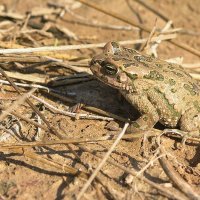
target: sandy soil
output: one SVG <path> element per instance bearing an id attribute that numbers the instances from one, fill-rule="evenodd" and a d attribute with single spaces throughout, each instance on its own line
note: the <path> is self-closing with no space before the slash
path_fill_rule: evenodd
<path id="1" fill-rule="evenodd" d="M 83 187 L 86 181 L 77 175 L 72 175 L 66 171 L 64 166 L 70 166 L 90 174 L 97 166 L 101 160 L 73 145 L 70 146 L 79 155 L 82 162 L 78 161 L 65 145 L 55 145 L 42 147 L 26 148 L 18 152 L 10 150 L 0 152 L 0 199 L 30 199 L 74 199 Z M 79 21 L 78 15 L 90 21 L 92 19 L 108 25 L 116 25 L 125 27 L 129 25 L 86 6 L 82 5 L 73 10 L 74 16 L 66 12 L 62 20 L 58 18 L 57 23 L 71 31 L 78 36 L 79 40 L 70 39 L 54 33 L 54 39 L 49 39 L 39 35 L 32 35 L 39 46 L 48 45 L 81 44 L 105 42 L 112 40 L 125 40 L 140 39 L 139 30 L 118 30 L 87 26 L 79 23 L 74 23 L 73 20 Z M 82 199 L 168 199 L 154 188 L 135 177 L 131 177 L 124 171 L 108 163 L 103 166 L 97 178 L 89 188 Z M 126 102 L 119 99 L 117 91 L 94 79 L 89 81 L 55 88 L 77 101 L 126 118 L 136 119 L 139 114 Z M 176 40 L 184 43 L 199 50 L 200 42 L 200 36 L 196 33 L 200 33 L 200 8 L 198 0 L 184 0 L 180 1 L 170 0 L 161 1 L 149 0 L 147 2 L 162 12 L 173 21 L 176 28 L 180 27 L 192 34 L 179 34 Z M 110 122 L 103 120 L 77 119 L 51 112 L 35 100 L 32 101 L 55 129 L 61 132 L 65 138 L 96 138 L 112 134 L 118 134 L 120 130 L 110 131 L 106 127 Z M 180 148 L 180 140 L 163 136 L 163 146 L 168 150 L 170 162 L 185 181 L 193 187 L 196 192 L 200 192 L 200 152 L 199 143 L 189 142 L 182 148 Z M 112 154 L 110 159 L 127 168 L 141 170 L 149 163 L 155 153 L 155 140 L 151 138 L 146 139 L 140 138 L 133 141 L 121 140 Z M 154 27 L 156 15 L 134 1 L 116 0 L 92 0 L 99 6 L 115 12 L 132 20 L 150 27 Z M 177 57 L 184 57 L 183 63 L 198 63 L 200 58 L 167 42 L 162 42 L 159 46 L 158 51 L 159 57 L 165 59 Z M 47 0 L 34 1 L 26 0 L 22 1 L 0 0 L 0 5 L 5 5 L 7 10 L 23 14 L 38 7 L 47 9 Z M 145 177 L 170 191 L 172 185 L 157 160 L 143 173 Z M 15 63 L 18 68 L 6 68 L 13 70 L 19 69 L 24 73 L 38 73 L 52 77 L 70 75 L 69 70 L 62 67 L 28 67 L 24 69 Z M 22 127 L 21 134 L 17 139 L 9 138 L 5 142 L 13 142 L 17 143 L 21 140 L 25 142 L 35 141 L 38 130 L 32 125 L 19 119 Z M 84 143 L 83 146 L 103 156 L 112 144 L 113 140 L 107 140 L 90 144 Z M 38 92 L 37 96 L 56 107 L 64 110 L 74 105 L 60 100 L 42 92 Z M 67 55 L 86 58 L 90 58 L 100 52 L 101 48 L 66 51 Z M 39 120 L 30 108 L 25 104 L 15 110 L 29 118 Z M 58 139 L 50 133 L 40 130 L 44 141 Z M 21 41 L 20 37 L 16 39 L 16 43 L 26 46 L 35 46 L 35 44 L 25 40 Z M 51 163 L 60 163 L 60 169 L 40 161 L 40 157 L 46 159 Z M 16 118 L 9 117 L 3 122 L 5 126 L 9 123 L 16 125 Z M 157 16 L 157 27 L 162 28 L 166 23 Z M 10 86 L 2 86 L 3 90 L 9 93 L 13 91 Z M 10 105 L 14 101 L 1 100 L 3 105 Z M 66 6 L 68 1 L 61 0 L 57 2 Z M 33 21 L 41 24 L 40 17 L 36 17 Z M 29 153 L 37 153 L 37 157 L 31 158 Z M 124 123 L 116 121 L 122 129 Z M 82 108 L 79 113 L 89 113 Z M 148 37 L 147 33 L 142 32 L 142 37 Z M 8 37 L 7 41 L 14 41 L 13 37 Z M 3 16 L 0 22 L 6 20 Z M 6 133 L 2 131 L 1 137 Z"/>

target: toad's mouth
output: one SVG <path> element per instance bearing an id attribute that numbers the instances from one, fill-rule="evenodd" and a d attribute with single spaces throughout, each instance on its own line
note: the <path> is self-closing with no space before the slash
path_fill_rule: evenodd
<path id="1" fill-rule="evenodd" d="M 128 85 L 128 83 L 122 83 L 117 80 L 117 75 L 105 75 L 103 72 L 102 66 L 98 63 L 96 63 L 92 65 L 91 64 L 90 68 L 92 72 L 95 76 L 97 79 L 106 84 L 112 87 L 120 90 L 124 90 L 128 92 L 133 92 L 133 90 L 132 86 Z"/>

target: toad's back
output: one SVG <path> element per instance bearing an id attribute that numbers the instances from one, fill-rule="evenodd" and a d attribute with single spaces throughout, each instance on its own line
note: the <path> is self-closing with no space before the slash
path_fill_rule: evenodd
<path id="1" fill-rule="evenodd" d="M 146 127 L 147 124 L 151 126 L 158 121 L 171 127 L 175 127 L 180 122 L 182 130 L 200 130 L 200 102 L 199 97 L 200 91 L 198 83 L 179 65 L 170 63 L 141 53 L 134 50 L 122 47 L 115 42 L 106 43 L 103 53 L 93 58 L 91 62 L 91 69 L 94 75 L 103 82 L 120 90 L 121 92 L 128 101 L 139 110 L 142 115 L 143 116 L 136 121 L 139 128 Z"/>

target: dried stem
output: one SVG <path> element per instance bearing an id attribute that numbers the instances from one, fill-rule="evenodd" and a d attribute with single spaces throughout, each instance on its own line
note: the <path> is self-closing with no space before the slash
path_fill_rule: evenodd
<path id="1" fill-rule="evenodd" d="M 64 138 L 60 140 L 46 141 L 27 142 L 18 142 L 17 144 L 15 143 L 0 143 L 0 149 L 4 150 L 9 149 L 29 148 L 35 147 L 48 146 L 64 144 L 71 144 L 90 143 L 95 143 L 101 141 L 116 140 L 116 135 L 110 135 L 106 136 L 95 138 L 94 137 L 90 138 Z M 123 136 L 123 139 L 134 139 L 143 137 L 144 133 L 136 133 L 129 135 L 127 134 Z M 47 129 L 42 128 L 45 127 L 41 125 L 39 128 L 46 130 L 49 130 L 46 128 Z M 36 121 L 35 123 L 37 123 Z M 155 137 L 155 134 L 154 135 Z"/>
<path id="2" fill-rule="evenodd" d="M 164 187 L 163 186 L 156 183 L 141 175 L 142 176 L 137 176 L 138 172 L 132 168 L 130 169 L 127 167 L 123 166 L 116 162 L 109 159 L 110 160 L 107 160 L 108 163 L 113 165 L 126 172 L 132 175 L 132 176 L 136 176 L 139 179 L 145 182 L 151 186 L 152 187 L 156 188 L 159 192 L 160 193 L 167 197 L 171 199 L 183 200 L 187 200 L 187 198 L 181 193 L 177 190 L 170 190 Z M 84 146 L 81 146 L 79 145 L 80 148 L 85 151 L 90 153 L 95 156 L 102 159 L 104 158 L 103 156 L 99 155 L 96 154 L 96 151 L 92 151 Z"/>
<path id="3" fill-rule="evenodd" d="M 74 168 L 70 166 L 64 165 L 58 162 L 52 160 L 48 158 L 43 157 L 40 155 L 36 155 L 38 154 L 25 150 L 27 149 L 19 149 L 10 151 L 12 153 L 22 154 L 26 157 L 37 161 L 41 163 L 47 165 L 45 166 L 49 166 L 53 167 L 61 172 L 64 170 L 65 173 L 73 174 L 74 175 L 78 175 L 82 178 L 86 179 L 88 178 L 88 174 L 84 172 Z"/>
<path id="4" fill-rule="evenodd" d="M 77 197 L 77 200 L 81 199 L 85 192 L 88 188 L 96 176 L 97 174 L 101 169 L 106 162 L 112 152 L 121 139 L 125 132 L 129 124 L 127 122 L 124 126 L 123 130 L 122 130 L 113 144 L 110 148 L 108 152 L 107 152 L 102 160 L 98 166 L 94 171 L 93 173 L 88 180 L 84 186 L 81 190 Z"/>
<path id="5" fill-rule="evenodd" d="M 13 106 L 8 107 L 0 116 L 0 121 L 2 121 L 8 114 L 16 109 L 16 107 L 17 107 L 25 101 L 26 101 L 26 100 L 31 94 L 35 92 L 36 88 L 33 89 L 29 92 L 25 94 L 24 94 L 16 101 L 11 105 Z"/>
<path id="6" fill-rule="evenodd" d="M 8 76 L 12 78 L 19 79 L 19 80 L 23 80 L 31 82 L 44 84 L 48 82 L 48 77 L 46 76 L 41 76 L 41 74 L 25 74 L 14 71 L 15 72 L 5 71 L 4 71 L 7 75 Z"/>
<path id="7" fill-rule="evenodd" d="M 44 100 L 33 95 L 32 98 L 33 98 L 42 103 L 52 111 L 55 113 L 57 113 L 69 116 L 70 117 L 85 119 L 93 119 L 102 120 L 111 121 L 114 119 L 109 117 L 104 117 L 95 115 L 87 114 L 79 114 L 67 111 L 66 111 L 59 109 L 58 109 L 52 105 L 48 103 Z"/>
<path id="8" fill-rule="evenodd" d="M 161 165 L 163 169 L 169 178 L 184 194 L 188 196 L 189 199 L 194 200 L 198 200 L 200 199 L 200 195 L 196 193 L 190 185 L 175 171 L 173 167 L 170 163 L 166 158 L 166 156 L 161 156 L 159 159 Z M 160 149 L 161 150 L 161 154 L 165 154 L 165 151 L 162 146 Z"/>
<path id="9" fill-rule="evenodd" d="M 31 107 L 33 111 L 35 111 L 47 126 L 50 132 L 55 135 L 60 139 L 64 138 L 63 137 L 55 128 L 50 125 L 50 124 L 43 115 L 35 106 L 27 97 L 26 101 L 30 107 Z M 20 94 L 21 94 L 20 90 L 19 89 L 12 80 L 12 79 L 8 77 L 6 73 L 0 68 L 0 72 L 9 82 L 16 91 Z M 76 158 L 80 161 L 80 158 L 79 157 L 73 149 L 68 145 L 67 144 L 68 149 L 73 153 Z"/>
<path id="10" fill-rule="evenodd" d="M 34 111 L 38 114 L 45 123 L 47 126 L 51 131 L 53 130 L 50 125 L 49 123 L 42 114 L 33 104 L 29 99 L 26 99 L 26 101 L 28 104 L 33 110 Z M 0 68 L 0 72 L 7 80 L 11 85 L 18 93 L 19 94 L 21 94 L 20 90 L 15 84 L 10 77 L 8 77 L 6 73 Z"/>
<path id="11" fill-rule="evenodd" d="M 152 6 L 145 1 L 141 0 L 133 0 L 137 2 L 149 10 L 154 13 L 162 19 L 167 22 L 171 20 L 165 15 L 159 11 L 158 10 L 158 9 Z"/>
<path id="12" fill-rule="evenodd" d="M 98 4 L 92 3 L 86 0 L 75 0 L 82 3 L 99 11 L 110 16 L 111 16 L 124 22 L 139 28 L 145 31 L 146 32 L 151 32 L 151 29 L 147 27 L 144 25 L 140 24 L 136 22 L 134 22 L 130 19 L 112 11 L 110 10 L 111 9 L 107 10 L 98 6 Z M 169 42 L 189 52 L 195 55 L 200 56 L 200 51 L 197 50 L 183 43 L 178 43 L 180 42 L 170 40 Z"/>
<path id="13" fill-rule="evenodd" d="M 93 48 L 102 47 L 106 44 L 104 43 L 99 43 L 97 44 L 89 44 L 73 45 L 57 46 L 59 47 L 53 46 L 42 47 L 34 48 L 29 48 L 11 49 L 0 49 L 0 54 L 11 54 L 18 53 L 16 54 L 28 53 L 39 52 L 54 51 L 58 51 L 75 50 L 89 48 Z M 145 38 L 145 39 L 132 40 L 124 41 L 119 41 L 119 43 L 124 45 L 127 44 L 133 44 L 144 43 L 149 38 Z M 176 37 L 176 34 L 170 34 L 168 35 L 164 35 L 159 37 L 160 40 L 166 40 L 171 39 Z M 153 41 L 158 39 L 158 37 L 153 37 L 152 40 Z"/>
<path id="14" fill-rule="evenodd" d="M 120 121 L 125 122 L 129 121 L 131 120 L 127 120 L 127 119 L 114 114 L 110 113 L 94 107 L 90 106 L 83 106 L 82 108 L 87 111 L 89 111 L 100 114 L 101 115 L 108 116 L 106 117 L 111 117 Z M 76 104 L 79 103 L 74 100 L 68 97 L 66 97 L 51 91 L 48 93 L 45 90 L 44 92 L 46 93 L 51 95 L 64 102 Z"/>
<path id="15" fill-rule="evenodd" d="M 49 88 L 41 85 L 35 84 L 21 83 L 14 82 L 15 84 L 16 85 L 22 87 L 35 88 L 43 90 L 46 90 L 48 92 L 51 90 L 53 90 Z M 9 82 L 4 80 L 0 80 L 0 83 L 10 85 L 10 83 Z"/>

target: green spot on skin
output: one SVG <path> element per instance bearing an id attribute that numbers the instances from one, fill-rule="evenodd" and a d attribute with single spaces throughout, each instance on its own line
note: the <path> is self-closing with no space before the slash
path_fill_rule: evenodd
<path id="1" fill-rule="evenodd" d="M 123 65 L 125 68 L 131 66 L 138 66 L 138 64 L 134 62 L 131 62 L 127 63 L 123 64 Z"/>
<path id="2" fill-rule="evenodd" d="M 155 65 L 160 68 L 162 68 L 163 65 L 162 64 L 156 63 Z"/>
<path id="3" fill-rule="evenodd" d="M 198 101 L 194 101 L 193 104 L 195 108 L 196 108 L 199 113 L 200 111 L 200 106 Z"/>
<path id="4" fill-rule="evenodd" d="M 142 120 L 147 121 L 148 119 L 148 117 L 146 116 L 142 118 L 144 119 Z"/>
<path id="5" fill-rule="evenodd" d="M 189 91 L 192 96 L 196 95 L 196 93 L 193 88 L 193 87 L 187 84 L 186 85 L 185 83 L 183 87 L 188 91 Z"/>
<path id="6" fill-rule="evenodd" d="M 117 53 L 120 52 L 120 45 L 116 42 L 111 42 L 114 52 L 115 55 Z"/>
<path id="7" fill-rule="evenodd" d="M 170 63 L 168 66 L 169 69 L 173 70 L 174 68 L 172 64 Z"/>
<path id="8" fill-rule="evenodd" d="M 172 86 L 176 84 L 176 83 L 174 79 L 169 79 L 169 84 Z"/>
<path id="9" fill-rule="evenodd" d="M 159 109 L 157 109 L 157 112 L 160 117 L 161 114 L 161 110 Z"/>
<path id="10" fill-rule="evenodd" d="M 172 72 L 179 77 L 184 77 L 184 75 L 178 72 L 174 71 Z"/>
<path id="11" fill-rule="evenodd" d="M 111 43 L 114 48 L 119 48 L 119 44 L 116 42 L 111 42 Z"/>
<path id="12" fill-rule="evenodd" d="M 143 62 L 142 61 L 142 65 L 146 67 L 150 67 L 149 66 L 147 63 Z"/>
<path id="13" fill-rule="evenodd" d="M 172 93 L 176 93 L 178 91 L 174 88 L 172 88 L 171 91 Z"/>
<path id="14" fill-rule="evenodd" d="M 137 122 L 133 122 L 132 125 L 133 126 L 136 128 L 140 128 L 140 126 Z"/>
<path id="15" fill-rule="evenodd" d="M 172 119 L 180 118 L 181 114 L 174 109 L 174 105 L 169 103 L 168 99 L 166 99 L 165 95 L 158 89 L 160 88 L 155 87 L 154 90 L 157 94 L 158 93 L 167 107 L 167 111 L 168 109 Z"/>
<path id="16" fill-rule="evenodd" d="M 148 106 L 144 106 L 143 110 L 144 110 L 145 113 L 148 113 L 149 109 Z"/>
<path id="17" fill-rule="evenodd" d="M 132 79 L 133 80 L 137 79 L 139 77 L 137 76 L 139 75 L 135 74 L 126 73 L 128 77 Z"/>
<path id="18" fill-rule="evenodd" d="M 163 81 L 164 80 L 164 76 L 158 72 L 156 71 L 150 71 L 150 73 L 146 75 L 144 75 L 144 78 L 154 80 Z"/>
<path id="19" fill-rule="evenodd" d="M 134 59 L 138 61 L 139 62 L 145 62 L 146 60 L 144 56 L 134 56 Z"/>
<path id="20" fill-rule="evenodd" d="M 154 59 L 154 57 L 152 56 L 146 56 L 146 61 L 148 62 L 152 62 Z"/>

